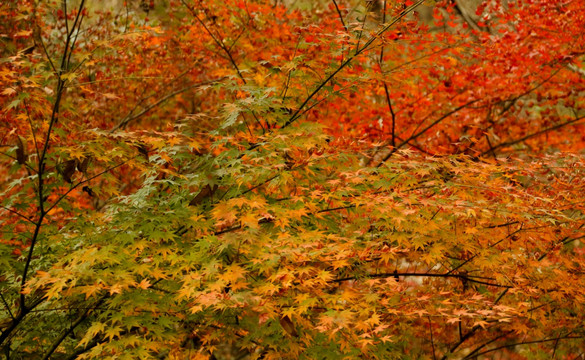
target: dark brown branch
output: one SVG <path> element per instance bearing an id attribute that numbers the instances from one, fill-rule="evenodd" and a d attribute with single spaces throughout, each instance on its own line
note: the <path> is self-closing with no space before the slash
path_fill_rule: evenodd
<path id="1" fill-rule="evenodd" d="M 194 9 L 189 6 L 184 0 L 180 0 L 183 4 L 195 18 L 210 36 L 216 44 L 218 46 L 222 49 L 227 56 L 230 62 L 236 71 L 238 76 L 245 85 L 247 82 L 243 76 L 236 62 L 231 53 L 231 50 L 235 44 L 235 42 L 231 45 L 229 49 L 224 43 L 222 38 L 217 38 L 205 23 L 205 22 L 198 17 Z M 250 111 L 252 115 L 261 128 L 263 133 L 267 132 L 266 131 L 265 127 L 264 127 L 254 111 Z M 271 126 L 267 123 L 268 127 Z"/>
<path id="2" fill-rule="evenodd" d="M 20 217 L 33 224 L 37 224 L 35 222 L 26 216 L 16 211 L 2 205 L 0 205 L 0 208 L 4 208 L 3 209 Z"/>
<path id="3" fill-rule="evenodd" d="M 478 357 L 485 354 L 506 348 L 508 348 L 520 345 L 526 345 L 542 343 L 554 341 L 564 340 L 571 339 L 583 339 L 583 336 L 565 336 L 561 337 L 546 339 L 536 340 L 532 341 L 520 342 L 504 345 L 497 347 L 469 356 L 469 355 L 464 358 L 464 360 Z"/>
<path id="4" fill-rule="evenodd" d="M 50 212 L 53 208 L 59 204 L 65 197 L 75 189 L 84 184 L 89 182 L 94 179 L 95 179 L 108 172 L 125 164 L 129 161 L 141 155 L 136 156 L 131 158 L 106 169 L 93 176 L 90 177 L 76 184 L 71 186 L 67 191 L 58 198 L 55 201 L 46 211 L 46 213 Z"/>
<path id="5" fill-rule="evenodd" d="M 67 60 L 67 68 L 69 68 L 71 63 L 71 57 L 80 32 L 81 24 L 83 20 L 84 16 L 83 11 L 80 18 L 78 12 L 74 25 L 74 27 L 77 22 L 77 18 L 79 18 L 79 21 L 78 30 L 76 33 L 70 48 L 69 54 Z"/>
<path id="6" fill-rule="evenodd" d="M 4 329 L 0 335 L 0 345 L 6 341 L 10 335 L 18 326 L 22 321 L 27 314 L 29 313 L 41 303 L 42 303 L 44 299 L 43 297 L 40 297 L 28 306 L 22 305 L 19 307 L 18 312 L 14 317 L 8 326 Z"/>
<path id="7" fill-rule="evenodd" d="M 429 273 L 412 273 L 406 272 L 404 273 L 390 273 L 372 274 L 368 274 L 361 276 L 354 276 L 342 278 L 335 279 L 330 281 L 330 283 L 336 283 L 353 280 L 357 280 L 361 277 L 370 278 L 386 278 L 398 276 L 407 277 L 427 277 L 450 278 L 455 278 L 462 279 L 467 281 L 484 285 L 505 288 L 514 288 L 511 286 L 495 283 L 479 280 L 476 278 L 468 275 L 458 274 L 451 274 L 447 273 L 443 274 Z"/>
<path id="8" fill-rule="evenodd" d="M 509 222 L 501 224 L 488 226 L 484 227 L 486 228 L 491 228 L 489 229 L 495 228 L 506 227 L 512 225 L 514 225 L 520 223 L 519 221 L 511 221 L 513 222 Z"/>
<path id="9" fill-rule="evenodd" d="M 217 46 L 221 48 L 225 53 L 227 55 L 230 62 L 235 69 L 239 78 L 246 84 L 246 81 L 243 76 L 236 62 L 228 48 L 225 45 L 222 40 L 217 38 L 205 23 L 203 20 L 201 20 L 193 8 L 188 5 L 185 0 L 181 0 L 181 2 L 189 11 L 193 16 L 210 36 Z"/>
<path id="10" fill-rule="evenodd" d="M 519 229 L 511 233 L 504 238 L 490 245 L 487 249 L 493 248 L 505 240 L 510 238 L 512 237 L 519 232 L 523 230 L 522 226 Z M 459 265 L 449 271 L 448 273 L 451 273 L 457 270 L 474 259 L 480 254 L 478 253 L 472 256 Z"/>
<path id="11" fill-rule="evenodd" d="M 396 116 L 395 112 L 394 112 L 387 83 L 384 80 L 383 84 L 385 92 L 387 102 L 389 110 L 391 114 L 391 146 L 394 148 L 396 145 L 396 136 L 395 132 Z M 378 63 L 379 64 L 380 72 L 383 74 L 382 66 L 384 54 L 384 48 L 383 44 L 380 51 L 380 55 Z M 386 8 L 387 2 L 384 0 L 383 6 L 382 17 L 382 23 L 385 23 L 386 17 Z"/>
<path id="12" fill-rule="evenodd" d="M 6 300 L 2 294 L 3 293 L 0 293 L 0 297 L 11 319 L 14 321 L 15 318 L 13 314 L 9 305 Z"/>
<path id="13" fill-rule="evenodd" d="M 140 112 L 136 115 L 127 117 L 121 121 L 110 130 L 110 134 L 111 133 L 125 126 L 130 122 L 135 120 L 141 117 L 154 108 L 158 106 L 173 97 L 180 94 L 197 87 L 203 86 L 216 83 L 221 81 L 225 79 L 225 77 L 217 79 L 210 80 L 197 83 L 175 91 L 165 96 L 158 100 L 153 104 L 146 107 Z"/>
<path id="14" fill-rule="evenodd" d="M 356 47 L 355 51 L 355 55 L 357 55 L 359 51 L 361 38 L 362 38 L 364 29 L 367 18 L 370 11 L 370 7 L 372 6 L 373 2 L 367 2 L 367 3 L 363 19 L 359 30 L 360 30 L 358 35 Z"/>
<path id="15" fill-rule="evenodd" d="M 395 113 L 393 109 L 387 84 L 384 81 L 384 86 L 387 103 L 391 114 L 391 146 L 394 148 L 396 145 L 396 138 L 395 129 L 396 121 L 396 117 Z"/>
<path id="16" fill-rule="evenodd" d="M 497 149 L 502 147 L 511 146 L 548 132 L 559 129 L 565 126 L 576 123 L 584 119 L 585 119 L 585 116 L 581 116 L 576 118 L 541 130 L 512 141 L 501 143 L 483 152 L 480 156 L 482 156 Z"/>
<path id="17" fill-rule="evenodd" d="M 486 132 L 485 137 L 485 138 L 487 142 L 489 147 L 489 151 L 488 152 L 492 154 L 493 158 L 497 161 L 498 161 L 497 156 L 495 152 L 494 148 L 489 138 L 489 136 Z"/>
<path id="18" fill-rule="evenodd" d="M 346 206 L 343 206 L 332 208 L 323 209 L 316 212 L 317 213 L 321 213 L 335 211 L 340 210 L 351 209 L 356 207 L 356 205 L 350 205 Z"/>
<path id="19" fill-rule="evenodd" d="M 240 196 L 252 191 L 264 185 L 278 177 L 281 174 L 277 174 L 273 176 L 258 184 L 244 191 L 240 194 Z"/>
<path id="20" fill-rule="evenodd" d="M 43 148 L 38 159 L 38 186 L 37 190 L 39 215 L 35 227 L 24 265 L 20 286 L 21 290 L 19 315 L 13 320 L 11 326 L 0 335 L 0 344 L 2 344 L 13 330 L 16 328 L 28 312 L 25 301 L 25 295 L 23 291 L 25 286 L 36 243 L 37 243 L 43 222 L 47 213 L 44 207 L 44 183 L 45 161 L 49 148 L 50 141 L 53 128 L 57 121 L 61 102 L 65 88 L 65 81 L 60 77 L 67 69 L 66 59 L 70 50 L 69 45 L 73 33 L 78 25 L 79 17 L 84 7 L 85 0 L 81 0 L 76 18 L 71 29 L 67 34 L 61 62 L 61 66 L 58 73 L 56 73 L 57 79 L 57 87 L 56 95 L 51 114 Z"/>
<path id="21" fill-rule="evenodd" d="M 480 326 L 477 325 L 471 329 L 461 340 L 461 341 L 454 345 L 445 356 L 443 356 L 441 360 L 445 360 L 448 354 L 452 353 L 465 341 L 474 335 L 476 331 L 480 329 Z M 499 303 L 502 298 L 508 293 L 509 289 L 510 288 L 506 288 L 496 299 L 494 302 L 494 305 Z M 537 260 L 540 261 L 546 257 L 549 253 L 545 253 Z M 500 226 L 506 226 L 512 223 L 506 224 L 498 225 Z M 568 237 L 562 240 L 563 245 Z M 537 307 L 529 310 L 532 311 L 542 306 Z M 582 225 L 578 228 L 580 228 L 584 225 Z"/>
<path id="22" fill-rule="evenodd" d="M 25 104 L 24 108 L 26 112 L 28 121 L 32 135 L 36 153 L 38 158 L 40 158 L 39 150 L 38 145 L 36 134 L 36 132 L 34 128 L 32 118 L 29 111 L 28 106 L 28 104 L 25 99 L 24 106 Z"/>
<path id="23" fill-rule="evenodd" d="M 92 340 L 84 347 L 77 350 L 68 357 L 67 356 L 66 360 L 73 360 L 77 359 L 80 355 L 90 350 L 99 344 L 103 339 L 99 337 L 96 337 L 96 338 Z"/>
<path id="24" fill-rule="evenodd" d="M 474 30 L 478 32 L 482 31 L 480 27 L 477 24 L 460 4 L 458 0 L 453 0 L 454 4 L 455 4 L 455 8 L 457 11 L 461 16 L 466 23 Z"/>
<path id="25" fill-rule="evenodd" d="M 412 141 L 423 135 L 424 133 L 444 120 L 452 115 L 474 103 L 475 103 L 481 100 L 477 99 L 468 102 L 452 110 L 440 117 L 424 128 L 403 141 L 397 146 L 388 154 L 387 154 L 377 166 L 378 167 L 382 166 L 396 151 L 411 141 Z"/>
<path id="26" fill-rule="evenodd" d="M 26 163 L 25 163 L 21 165 L 26 168 L 26 169 L 29 175 L 29 177 L 32 173 L 36 173 L 37 170 L 33 168 L 33 167 Z M 3 152 L 0 152 L 0 155 L 2 155 L 13 160 L 18 161 L 19 161 L 19 159 L 17 155 L 16 157 Z"/>
<path id="27" fill-rule="evenodd" d="M 54 64 L 43 40 L 42 39 L 42 38 L 39 34 L 38 38 L 38 42 L 39 41 L 43 49 L 43 51 L 48 60 L 51 67 L 54 73 L 54 74 L 58 74 L 58 71 Z M 39 25 L 34 25 L 37 26 Z"/>
<path id="28" fill-rule="evenodd" d="M 54 352 L 60 345 L 66 337 L 74 331 L 74 329 L 87 319 L 92 310 L 99 307 L 100 304 L 105 300 L 106 296 L 104 296 L 96 302 L 93 307 L 87 309 L 78 317 L 76 321 L 71 324 L 67 329 L 63 330 L 56 340 L 53 343 L 48 351 L 44 355 L 41 360 L 48 360 Z"/>
<path id="29" fill-rule="evenodd" d="M 505 333 L 497 336 L 493 338 L 481 345 L 477 347 L 470 353 L 466 356 L 470 357 L 474 354 L 475 354 L 483 348 L 496 341 L 507 336 L 512 333 L 513 333 L 513 331 L 509 331 Z"/>
<path id="30" fill-rule="evenodd" d="M 432 350 L 433 360 L 436 360 L 435 348 L 434 343 L 432 327 L 431 317 L 429 315 L 428 320 L 429 324 L 430 338 Z"/>
<path id="31" fill-rule="evenodd" d="M 338 14 L 340 20 L 346 32 L 347 30 L 348 32 L 348 28 L 345 23 L 343 17 L 336 1 L 337 0 L 332 0 Z"/>
<path id="32" fill-rule="evenodd" d="M 380 30 L 361 47 L 357 50 L 355 54 L 351 56 L 343 62 L 323 81 L 317 86 L 296 110 L 282 127 L 283 128 L 290 126 L 293 123 L 300 117 L 299 115 L 304 108 L 313 97 L 320 92 L 320 90 L 342 70 L 354 60 L 359 55 L 369 49 L 372 44 L 382 35 L 397 23 L 410 12 L 422 4 L 426 0 L 419 0 L 406 9 L 405 9 L 390 22 L 390 23 Z"/>

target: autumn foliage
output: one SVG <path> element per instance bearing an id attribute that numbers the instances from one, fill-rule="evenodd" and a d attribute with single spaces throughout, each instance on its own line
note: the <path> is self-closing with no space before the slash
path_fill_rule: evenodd
<path id="1" fill-rule="evenodd" d="M 0 350 L 5 359 L 522 359 L 579 358 L 584 351 L 585 322 L 585 177 L 585 6 L 581 0 L 494 0 L 463 6 L 461 1 L 399 1 L 323 0 L 317 1 L 207 0 L 99 2 L 63 1 L 5 1 L 0 4 Z"/>

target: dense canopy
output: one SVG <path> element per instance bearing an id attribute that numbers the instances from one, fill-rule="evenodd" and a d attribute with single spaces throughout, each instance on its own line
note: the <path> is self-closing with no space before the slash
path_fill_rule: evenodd
<path id="1" fill-rule="evenodd" d="M 484 1 L 341 0 L 297 1 L 264 0 L 36 1 L 2 1 L 0 8 L 0 353 L 7 359 L 573 359 L 583 357 L 585 332 L 585 208 L 585 6 L 582 0 L 492 0 Z"/>

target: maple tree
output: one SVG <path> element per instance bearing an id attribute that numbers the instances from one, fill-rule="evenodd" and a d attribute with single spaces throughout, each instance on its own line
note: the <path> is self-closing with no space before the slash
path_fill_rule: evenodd
<path id="1" fill-rule="evenodd" d="M 582 355 L 585 309 L 583 175 L 585 65 L 585 8 L 579 0 L 486 1 L 470 12 L 456 1 L 340 1 L 297 2 L 257 0 L 202 1 L 198 0 L 125 2 L 117 5 L 65 1 L 8 1 L 0 4 L 0 106 L 2 110 L 0 221 L 0 348 L 6 359 L 168 358 L 172 359 L 389 358 L 469 359 L 496 356 L 509 359 L 576 358 Z"/>

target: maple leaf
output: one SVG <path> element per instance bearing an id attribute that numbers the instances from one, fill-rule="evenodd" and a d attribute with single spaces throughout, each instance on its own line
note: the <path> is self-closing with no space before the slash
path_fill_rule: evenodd
<path id="1" fill-rule="evenodd" d="M 110 341 L 116 337 L 119 337 L 122 330 L 122 328 L 118 326 L 114 326 L 116 327 L 109 327 L 103 331 L 106 338 Z"/>
<path id="2" fill-rule="evenodd" d="M 12 88 L 8 87 L 1 92 L 2 95 L 8 96 L 12 95 L 16 93 L 16 90 Z"/>
<path id="3" fill-rule="evenodd" d="M 486 328 L 489 324 L 488 322 L 481 320 L 477 321 L 476 320 L 473 324 L 473 328 L 474 327 L 478 326 L 484 329 L 486 329 Z"/>

